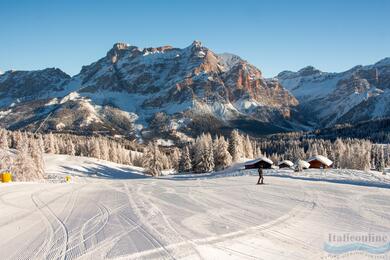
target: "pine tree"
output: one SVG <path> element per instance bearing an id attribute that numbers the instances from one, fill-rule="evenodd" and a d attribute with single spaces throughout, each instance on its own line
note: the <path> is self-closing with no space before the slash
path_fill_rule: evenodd
<path id="1" fill-rule="evenodd" d="M 95 138 L 94 138 L 89 141 L 89 156 L 92 157 L 99 159 L 101 158 L 101 152 L 99 143 L 97 139 Z"/>
<path id="2" fill-rule="evenodd" d="M 9 147 L 7 133 L 4 129 L 0 129 L 0 149 L 8 149 Z"/>
<path id="3" fill-rule="evenodd" d="M 161 152 L 160 152 L 158 147 L 157 144 L 152 144 L 150 143 L 146 149 L 144 153 L 143 160 L 143 167 L 145 168 L 146 172 L 153 176 L 157 176 L 161 175 L 161 171 L 163 170 L 163 164 Z"/>
<path id="4" fill-rule="evenodd" d="M 169 157 L 170 167 L 168 167 L 176 170 L 179 170 L 179 164 L 181 156 L 180 151 L 177 147 L 174 147 Z"/>
<path id="5" fill-rule="evenodd" d="M 202 134 L 201 136 L 196 139 L 194 146 L 194 161 L 193 159 L 194 165 L 194 171 L 198 173 L 209 172 L 213 171 L 214 169 L 214 159 L 212 145 L 212 140 L 210 134 L 204 135 L 206 134 Z"/>
<path id="6" fill-rule="evenodd" d="M 340 138 L 337 138 L 335 142 L 334 143 L 333 148 L 335 156 L 334 157 L 334 163 L 336 168 L 341 168 L 343 157 L 344 154 L 346 149 L 344 144 Z"/>
<path id="7" fill-rule="evenodd" d="M 36 166 L 28 151 L 28 147 L 27 142 L 23 143 L 20 143 L 18 146 L 17 154 L 15 158 L 14 163 L 11 168 L 11 170 L 13 174 L 14 179 L 18 181 L 26 181 L 35 180 L 34 175 L 35 175 L 34 171 Z"/>
<path id="8" fill-rule="evenodd" d="M 192 163 L 190 154 L 188 146 L 185 146 L 181 154 L 179 165 L 179 172 L 190 172 L 192 168 Z"/>
<path id="9" fill-rule="evenodd" d="M 222 135 L 221 137 L 217 137 L 215 138 L 213 147 L 214 149 L 214 161 L 215 167 L 217 170 L 221 170 L 226 168 L 231 165 L 232 161 L 232 157 L 228 151 L 228 147 L 229 145 L 228 143 Z"/>
<path id="10" fill-rule="evenodd" d="M 101 155 L 101 159 L 105 160 L 109 160 L 110 159 L 109 150 L 109 146 L 107 140 L 101 139 L 99 139 L 99 144 Z"/>
<path id="11" fill-rule="evenodd" d="M 76 153 L 75 145 L 73 143 L 71 139 L 68 139 L 67 141 L 66 150 L 66 154 L 69 155 L 74 156 Z"/>
<path id="12" fill-rule="evenodd" d="M 41 148 L 36 140 L 33 137 L 29 139 L 29 147 L 30 155 L 33 161 L 35 167 L 33 167 L 32 172 L 33 170 L 31 178 L 36 179 L 43 179 L 45 174 L 44 169 L 44 164 L 43 153 Z"/>
<path id="13" fill-rule="evenodd" d="M 245 157 L 248 158 L 253 158 L 253 149 L 252 144 L 248 135 L 247 135 L 245 139 L 244 145 L 244 149 Z"/>
<path id="14" fill-rule="evenodd" d="M 239 130 L 233 130 L 231 133 L 231 135 L 229 145 L 229 152 L 231 155 L 234 162 L 238 161 L 243 155 L 242 143 L 242 139 L 238 131 Z"/>
<path id="15" fill-rule="evenodd" d="M 0 172 L 9 171 L 10 171 L 11 168 L 13 164 L 13 159 L 9 152 L 4 150 L 0 151 Z"/>
<path id="16" fill-rule="evenodd" d="M 57 152 L 57 147 L 55 141 L 56 141 L 53 134 L 50 132 L 48 136 L 47 134 L 47 140 L 45 140 L 45 148 L 46 152 L 52 154 L 56 154 Z"/>

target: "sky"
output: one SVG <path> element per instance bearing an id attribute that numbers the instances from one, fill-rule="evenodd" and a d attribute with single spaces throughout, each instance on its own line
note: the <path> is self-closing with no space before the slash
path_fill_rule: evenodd
<path id="1" fill-rule="evenodd" d="M 216 53 L 227 52 L 237 54 L 259 68 L 266 77 L 272 77 L 284 70 L 296 71 L 308 65 L 314 66 L 324 71 L 339 72 L 360 64 L 364 65 L 374 63 L 390 55 L 390 1 L 386 0 L 271 0 L 207 0 L 143 0 L 15 0 L 0 0 L 0 70 L 31 70 L 56 67 L 71 75 L 77 74 L 83 65 L 87 65 L 101 58 L 117 42 L 125 42 L 142 48 L 169 45 L 182 48 L 191 44 L 193 40 L 199 40 L 207 47 Z"/>

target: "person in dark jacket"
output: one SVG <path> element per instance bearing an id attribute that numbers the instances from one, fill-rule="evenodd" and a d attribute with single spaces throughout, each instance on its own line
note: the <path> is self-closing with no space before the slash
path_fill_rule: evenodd
<path id="1" fill-rule="evenodd" d="M 263 179 L 264 181 L 263 175 L 263 171 L 262 167 L 259 167 L 258 169 L 259 177 L 257 185 L 258 184 L 263 184 Z"/>

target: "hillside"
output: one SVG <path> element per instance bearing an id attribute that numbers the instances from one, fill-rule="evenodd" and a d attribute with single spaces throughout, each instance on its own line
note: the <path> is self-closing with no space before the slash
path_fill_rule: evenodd
<path id="1" fill-rule="evenodd" d="M 183 48 L 169 46 L 142 48 L 123 43 L 116 43 L 102 58 L 82 68 L 79 74 L 72 77 L 58 69 L 52 68 L 35 71 L 8 71 L 0 75 L 0 126 L 15 130 L 69 133 L 88 135 L 97 134 L 113 136 L 124 136 L 130 139 L 147 140 L 151 138 L 164 138 L 172 140 L 187 140 L 204 132 L 209 132 L 213 134 L 228 133 L 233 129 L 237 128 L 253 136 L 257 136 L 292 131 L 305 131 L 324 128 L 331 128 L 338 124 L 357 124 L 363 121 L 378 120 L 390 117 L 390 59 L 386 58 L 372 65 L 354 67 L 347 71 L 339 73 L 323 72 L 311 66 L 305 67 L 297 72 L 283 71 L 275 78 L 270 79 L 264 78 L 260 70 L 237 55 L 227 53 L 217 54 L 198 41 L 194 41 L 190 46 Z"/>
<path id="2" fill-rule="evenodd" d="M 381 232 L 390 228 L 388 223 L 389 213 L 389 189 L 368 187 L 378 184 L 379 177 L 359 171 L 348 170 L 330 173 L 328 178 L 337 178 L 334 182 L 327 181 L 321 170 L 311 170 L 304 176 L 296 176 L 292 171 L 266 172 L 265 185 L 255 185 L 257 177 L 247 172 L 234 171 L 229 174 L 237 177 L 217 176 L 204 176 L 196 177 L 183 175 L 174 177 L 146 178 L 135 168 L 88 158 L 51 155 L 45 158 L 50 174 L 63 177 L 65 172 L 73 177 L 71 183 L 19 183 L 3 184 L 0 199 L 0 235 L 0 259 L 60 259 L 108 258 L 131 259 L 159 259 L 163 258 L 186 259 L 235 259 L 239 258 L 290 259 L 314 259 L 333 254 L 331 241 L 323 240 L 329 232 Z M 358 180 L 349 183 L 348 179 Z"/>
<path id="3" fill-rule="evenodd" d="M 292 115 L 298 104 L 297 100 L 276 81 L 263 78 L 261 71 L 238 56 L 227 54 L 218 55 L 195 40 L 190 46 L 181 49 L 168 46 L 141 49 L 127 44 L 117 43 L 107 52 L 106 56 L 91 64 L 82 68 L 79 74 L 71 78 L 65 75 L 52 75 L 53 82 L 61 82 L 60 86 L 42 82 L 44 95 L 37 93 L 37 97 L 26 99 L 23 93 L 13 90 L 21 88 L 33 92 L 34 88 L 29 82 L 27 77 L 11 71 L 0 76 L 0 89 L 6 89 L 10 94 L 5 97 L 13 99 L 12 103 L 3 101 L 0 126 L 15 129 L 85 133 L 95 132 L 133 136 L 142 136 L 144 130 L 157 130 L 159 135 L 182 132 L 188 135 L 194 135 L 205 130 L 214 131 L 236 127 L 249 130 L 257 127 L 258 134 L 284 131 L 298 128 L 299 124 Z M 41 76 L 42 71 L 30 72 Z M 8 79 L 15 78 L 14 82 Z"/>
<path id="4" fill-rule="evenodd" d="M 299 100 L 301 108 L 301 113 L 318 127 L 329 127 L 335 124 L 348 123 L 356 123 L 363 121 L 374 119 L 378 119 L 390 116 L 390 108 L 388 105 L 390 102 L 390 58 L 386 58 L 372 65 L 364 66 L 356 66 L 347 71 L 339 73 L 333 73 L 323 72 L 311 66 L 304 68 L 297 72 L 285 71 L 280 73 L 277 77 L 280 83 L 286 88 Z"/>

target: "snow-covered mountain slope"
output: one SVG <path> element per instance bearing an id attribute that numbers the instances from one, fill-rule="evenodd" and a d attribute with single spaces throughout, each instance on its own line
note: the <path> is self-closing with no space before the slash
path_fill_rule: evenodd
<path id="1" fill-rule="evenodd" d="M 127 44 L 117 43 L 107 52 L 106 56 L 91 64 L 82 68 L 79 74 L 72 78 L 68 77 L 56 88 L 45 82 L 42 88 L 45 94 L 36 93 L 41 99 L 29 99 L 28 103 L 21 103 L 17 106 L 4 108 L 0 115 L 2 126 L 14 128 L 26 128 L 32 130 L 39 128 L 44 130 L 81 131 L 92 130 L 128 132 L 133 129 L 148 128 L 158 112 L 163 112 L 166 119 L 165 129 L 172 130 L 188 129 L 190 122 L 195 127 L 194 119 L 206 121 L 209 126 L 222 127 L 239 127 L 246 124 L 254 125 L 259 124 L 265 126 L 263 131 L 282 131 L 288 129 L 294 129 L 300 124 L 293 121 L 291 114 L 298 104 L 297 100 L 275 80 L 268 80 L 263 78 L 260 70 L 237 56 L 230 54 L 217 55 L 198 41 L 194 41 L 190 46 L 181 49 L 168 46 L 141 49 Z M 7 95 L 14 99 L 26 96 L 17 92 L 13 95 Z M 0 82 L 8 82 L 7 72 L 0 77 Z M 10 82 L 3 89 L 17 88 Z M 18 116 L 14 116 L 16 111 L 20 112 Z M 24 111 L 30 111 L 23 117 Z M 121 125 L 124 117 L 126 122 Z M 262 132 L 262 127 L 257 131 Z"/>
<path id="2" fill-rule="evenodd" d="M 386 58 L 373 65 L 365 66 L 357 66 L 347 71 L 340 73 L 332 73 L 322 72 L 312 67 L 307 67 L 297 72 L 285 71 L 279 74 L 277 77 L 281 84 L 291 92 L 299 101 L 304 114 L 318 122 L 320 126 L 330 126 L 336 123 L 354 123 L 364 120 L 386 117 L 390 117 L 390 108 L 388 104 L 390 103 L 390 58 Z"/>
<path id="3" fill-rule="evenodd" d="M 238 176 L 234 177 L 210 176 L 193 177 L 187 175 L 152 178 L 142 175 L 142 169 L 90 158 L 59 155 L 46 155 L 45 160 L 48 173 L 54 183 L 11 183 L 1 184 L 0 205 L 0 259 L 279 259 L 316 259 L 341 257 L 345 259 L 370 259 L 383 255 L 376 252 L 352 249 L 344 254 L 324 248 L 330 234 L 350 235 L 359 234 L 382 234 L 390 229 L 390 190 L 387 183 L 379 183 L 382 177 L 359 171 L 345 170 L 334 170 L 322 171 L 318 169 L 295 173 L 291 170 L 265 171 L 265 185 L 255 185 L 258 176 Z M 64 182 L 65 176 L 71 176 L 70 184 Z M 237 171 L 230 174 L 243 175 Z M 376 242 L 368 245 L 381 245 Z"/>
<path id="4" fill-rule="evenodd" d="M 189 47 L 182 49 L 175 48 L 168 46 L 142 49 L 124 44 L 115 44 L 105 57 L 90 65 L 84 67 L 74 79 L 80 83 L 80 94 L 91 98 L 99 104 L 109 103 L 126 111 L 135 112 L 141 116 L 149 116 L 157 111 L 163 111 L 170 115 L 195 106 L 195 104 L 208 107 L 211 113 L 223 119 L 229 119 L 240 114 L 252 116 L 261 121 L 267 121 L 274 116 L 272 112 L 288 119 L 290 108 L 297 105 L 297 101 L 276 82 L 270 82 L 264 79 L 258 69 L 236 56 L 232 58 L 225 55 L 218 56 L 195 40 Z M 256 112 L 269 110 L 260 117 Z M 130 97 L 123 99 L 123 95 Z M 129 103 L 128 99 L 135 100 Z"/>
<path id="5" fill-rule="evenodd" d="M 71 77 L 59 69 L 53 68 L 46 68 L 48 69 L 33 71 L 8 71 L 0 75 L 0 107 L 6 107 L 17 103 L 34 100 L 58 96 L 67 93 L 66 89 L 70 81 Z"/>
<path id="6" fill-rule="evenodd" d="M 234 54 L 217 54 L 195 40 L 190 46 L 181 49 L 168 46 L 144 49 L 118 42 L 99 60 L 83 67 L 78 75 L 71 77 L 58 69 L 48 69 L 37 71 L 8 71 L 0 75 L 0 126 L 15 129 L 85 133 L 97 132 L 141 137 L 145 134 L 150 135 L 170 135 L 174 133 L 189 135 L 196 135 L 202 132 L 217 132 L 238 128 L 252 134 L 262 134 L 280 132 L 288 130 L 306 130 L 342 123 L 355 123 L 363 120 L 390 117 L 389 99 L 390 83 L 390 57 L 369 66 L 358 66 L 341 73 L 332 73 L 322 72 L 312 67 L 307 67 L 297 72 L 285 71 L 281 73 L 274 79 L 264 79 L 260 70 Z"/>

